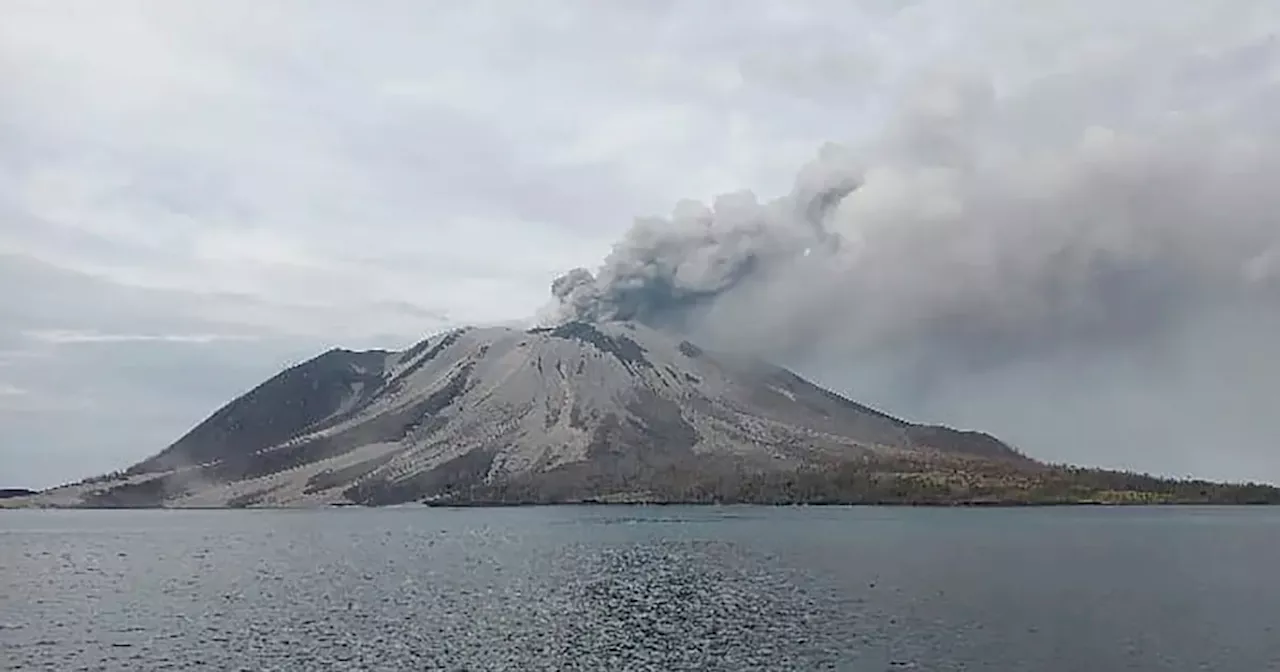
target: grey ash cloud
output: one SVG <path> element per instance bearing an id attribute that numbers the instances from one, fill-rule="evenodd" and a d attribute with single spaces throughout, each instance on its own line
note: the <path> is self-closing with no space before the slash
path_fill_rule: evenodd
<path id="1" fill-rule="evenodd" d="M 615 247 L 596 275 L 584 268 L 575 269 L 555 279 L 551 290 L 558 303 L 550 319 L 638 320 L 657 325 L 684 324 L 687 317 L 759 277 L 767 278 L 815 252 L 831 252 L 838 239 L 824 223 L 845 196 L 853 192 L 861 178 L 852 172 L 838 169 L 840 152 L 832 146 L 824 155 L 825 163 L 803 170 L 790 196 L 761 204 L 751 192 L 724 194 L 708 206 L 692 201 L 680 202 L 671 218 L 640 218 Z"/>
<path id="2" fill-rule="evenodd" d="M 906 412 L 989 428 L 1046 457 L 1170 471 L 1280 478 L 1279 423 L 1266 409 L 1280 355 L 1280 192 L 1272 184 L 1280 169 L 1280 53 L 1273 33 L 1260 30 L 1209 50 L 1143 44 L 1012 89 L 970 72 L 933 74 L 896 98 L 885 131 L 862 141 L 829 145 L 799 171 L 789 194 L 763 202 L 748 192 L 729 193 L 704 204 L 682 202 L 668 218 L 639 218 L 595 271 L 577 269 L 555 281 L 548 319 L 636 319 L 691 335 L 706 343 L 782 360 L 863 398 Z"/>

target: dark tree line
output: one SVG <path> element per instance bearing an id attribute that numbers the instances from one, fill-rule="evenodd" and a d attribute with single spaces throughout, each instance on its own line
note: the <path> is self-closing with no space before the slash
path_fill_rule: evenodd
<path id="1" fill-rule="evenodd" d="M 613 501 L 677 503 L 976 505 L 1039 505 L 1092 503 L 1115 504 L 1280 504 L 1280 489 L 1262 484 L 1224 484 L 1195 479 L 1160 478 L 1148 474 L 1073 467 L 1016 464 L 975 460 L 942 464 L 906 459 L 899 460 L 812 465 L 790 471 L 748 471 L 729 468 L 691 469 L 686 465 L 674 465 L 645 472 L 626 474 L 555 472 L 493 484 L 478 484 L 443 493 L 435 503 L 454 505 L 477 504 L 538 504 Z"/>

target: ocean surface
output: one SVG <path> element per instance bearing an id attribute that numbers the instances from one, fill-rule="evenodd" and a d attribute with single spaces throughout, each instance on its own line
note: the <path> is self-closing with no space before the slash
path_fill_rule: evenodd
<path id="1" fill-rule="evenodd" d="M 427 508 L 203 511 L 0 511 L 0 670 L 761 670 L 1240 671 L 1280 670 L 1280 510 L 1260 508 L 1059 508 L 1023 509 L 566 507 L 448 510 Z"/>

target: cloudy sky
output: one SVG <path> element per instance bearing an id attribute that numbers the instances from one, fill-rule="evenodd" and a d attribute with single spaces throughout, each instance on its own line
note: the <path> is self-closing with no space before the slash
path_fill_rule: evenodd
<path id="1" fill-rule="evenodd" d="M 119 468 L 158 451 L 217 407 L 282 368 L 331 347 L 401 347 L 451 325 L 528 319 L 547 304 L 551 280 L 572 267 L 597 268 L 639 216 L 668 214 L 676 203 L 749 188 L 764 198 L 785 194 L 825 143 L 870 147 L 900 131 L 904 112 L 967 120 L 1003 151 L 1054 157 L 1054 138 L 1083 138 L 1071 160 L 1099 161 L 1096 149 L 1127 138 L 1180 149 L 1164 167 L 1201 166 L 1207 194 L 1185 219 L 1201 226 L 1175 241 L 1231 261 L 1254 283 L 1268 283 L 1280 267 L 1274 196 L 1256 172 L 1275 163 L 1280 110 L 1279 12 L 1274 3 L 1247 0 L 1073 1 L 993 1 L 523 3 L 8 0 L 0 15 L 0 486 L 48 486 Z M 1185 320 L 1159 338 L 1185 367 L 1130 356 L 1138 345 L 1012 361 L 1005 367 L 926 377 L 940 394 L 899 393 L 857 360 L 795 361 L 806 372 L 859 399 L 1000 432 L 1037 457 L 1212 477 L 1280 479 L 1274 381 L 1280 372 L 1275 302 L 1252 303 L 1222 319 L 1228 330 Z M 1054 204 L 1092 202 L 1091 221 L 1109 221 L 1125 191 L 1100 200 L 1087 191 Z M 950 213 L 981 197 L 984 211 L 1007 190 L 954 190 Z M 978 83 L 988 104 L 973 112 L 957 82 Z M 945 150 L 948 137 L 915 134 L 908 141 Z M 1193 245 L 1216 229 L 1233 232 L 1227 244 Z M 1104 162 L 1100 170 L 1132 178 L 1126 167 Z M 951 246 L 927 261 L 946 268 Z M 1162 235 L 1130 225 L 1124 235 Z M 1244 211 L 1244 225 L 1221 223 Z"/>

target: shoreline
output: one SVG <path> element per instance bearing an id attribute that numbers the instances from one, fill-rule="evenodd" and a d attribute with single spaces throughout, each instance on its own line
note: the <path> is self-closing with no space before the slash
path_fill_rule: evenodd
<path id="1" fill-rule="evenodd" d="M 715 508 L 898 508 L 965 509 L 1090 508 L 1172 508 L 1187 507 L 1210 508 L 1262 508 L 1280 505 L 1272 502 L 1248 502 L 1234 503 L 1183 501 L 1161 502 L 1124 501 L 1120 502 L 1096 501 L 993 502 L 989 501 L 949 502 L 900 502 L 886 501 L 864 502 L 713 502 L 681 501 L 566 501 L 533 503 L 485 502 L 468 503 L 416 502 L 388 505 L 370 505 L 354 503 L 266 506 L 229 506 L 225 505 L 197 506 L 64 506 L 36 505 L 0 506 L 0 511 L 203 511 L 318 511 L 340 509 L 394 510 L 399 509 L 487 509 L 585 507 L 620 508 L 661 507 Z"/>

